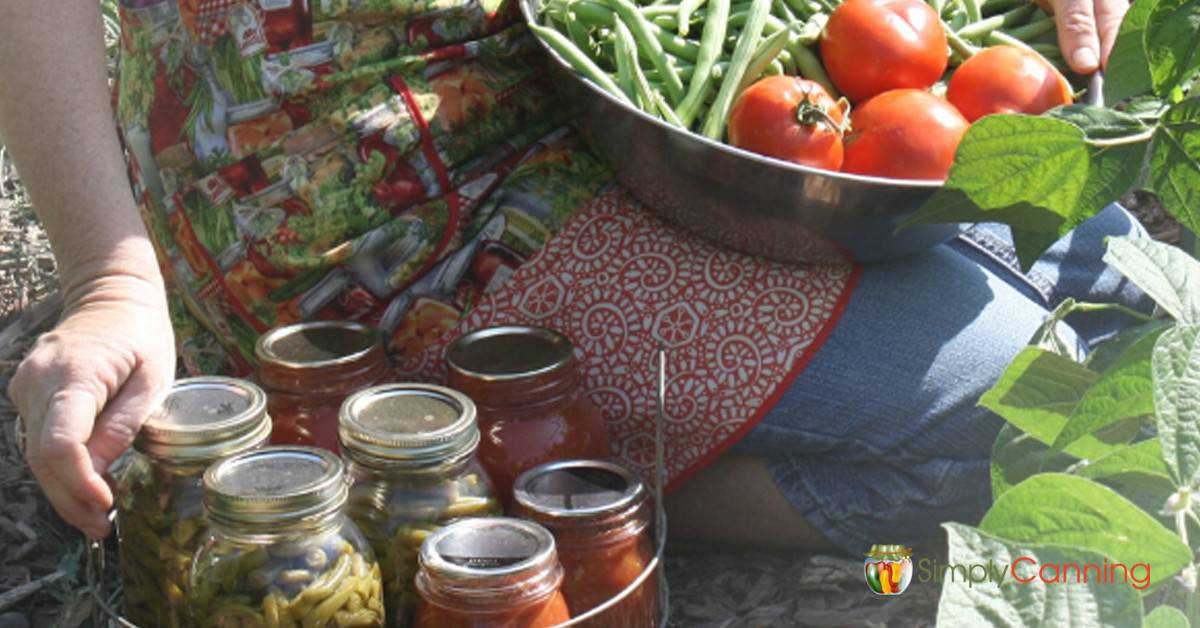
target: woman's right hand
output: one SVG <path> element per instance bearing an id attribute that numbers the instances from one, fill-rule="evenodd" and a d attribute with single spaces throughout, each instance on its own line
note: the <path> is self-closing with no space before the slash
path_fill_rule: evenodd
<path id="1" fill-rule="evenodd" d="M 174 341 L 162 284 L 156 268 L 150 279 L 136 274 L 104 274 L 71 287 L 63 315 L 56 328 L 40 337 L 9 383 L 8 392 L 25 423 L 25 458 L 58 514 L 93 538 L 104 538 L 111 528 L 107 516 L 114 503 L 113 491 L 101 475 L 132 442 L 149 412 L 159 405 L 173 379 L 175 364 Z"/>

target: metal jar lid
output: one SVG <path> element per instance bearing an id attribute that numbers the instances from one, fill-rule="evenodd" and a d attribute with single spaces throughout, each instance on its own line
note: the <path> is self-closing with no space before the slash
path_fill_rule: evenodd
<path id="1" fill-rule="evenodd" d="M 565 336 L 551 329 L 529 326 L 498 326 L 473 331 L 458 338 L 447 348 L 446 361 L 451 374 L 487 381 L 508 381 L 549 374 L 572 364 L 574 359 L 572 342 Z"/>
<path id="2" fill-rule="evenodd" d="M 378 330 L 368 325 L 351 321 L 310 321 L 278 327 L 259 337 L 255 347 L 255 355 L 261 361 L 292 369 L 315 369 L 351 363 L 365 358 L 374 352 L 382 350 Z"/>
<path id="3" fill-rule="evenodd" d="M 213 522 L 234 526 L 267 527 L 295 527 L 339 512 L 347 497 L 348 489 L 341 460 L 330 451 L 317 448 L 288 446 L 284 447 L 269 447 L 242 453 L 222 460 L 209 467 L 204 476 L 204 504 Z"/>
<path id="4" fill-rule="evenodd" d="M 474 403 L 462 393 L 440 386 L 410 383 L 393 383 L 366 388 L 352 395 L 342 404 L 339 419 L 339 435 L 343 451 L 354 460 L 368 464 L 393 464 L 417 467 L 435 465 L 462 459 L 475 451 L 480 439 Z"/>
<path id="5" fill-rule="evenodd" d="M 139 452 L 157 458 L 183 462 L 209 461 L 261 445 L 269 438 L 271 423 L 266 410 L 266 395 L 258 386 L 247 381 L 222 377 L 197 377 L 176 380 L 162 405 L 148 417 L 133 445 Z"/>
<path id="6" fill-rule="evenodd" d="M 525 573 L 539 573 L 557 562 L 554 536 L 547 530 L 535 522 L 503 517 L 465 518 L 450 524 L 429 536 L 422 544 L 419 556 L 420 567 L 429 574 L 441 579 L 464 581 L 502 580 L 511 583 L 513 578 Z"/>
<path id="7" fill-rule="evenodd" d="M 536 466 L 523 472 L 514 482 L 514 499 L 519 505 L 536 514 L 557 519 L 593 519 L 626 512 L 643 502 L 647 495 L 644 485 L 637 475 L 624 466 L 610 461 L 586 460 L 560 460 Z"/>

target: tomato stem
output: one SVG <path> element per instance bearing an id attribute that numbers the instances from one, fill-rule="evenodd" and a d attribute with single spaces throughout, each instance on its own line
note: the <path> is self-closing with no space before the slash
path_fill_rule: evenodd
<path id="1" fill-rule="evenodd" d="M 801 125 L 808 126 L 815 126 L 824 123 L 841 134 L 845 133 L 847 125 L 845 118 L 840 122 L 834 119 L 827 110 L 826 107 L 813 101 L 807 94 L 804 100 L 798 104 L 796 111 L 796 119 Z"/>

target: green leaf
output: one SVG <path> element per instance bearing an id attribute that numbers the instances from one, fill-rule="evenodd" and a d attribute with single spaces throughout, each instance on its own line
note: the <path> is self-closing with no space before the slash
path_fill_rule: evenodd
<path id="1" fill-rule="evenodd" d="M 1122 448 L 1082 465 L 1075 473 L 1080 476 L 1092 479 L 1135 473 L 1169 479 L 1169 472 L 1163 460 L 1161 446 L 1157 438 L 1151 438 Z"/>
<path id="2" fill-rule="evenodd" d="M 983 531 L 1017 542 L 1038 542 L 1072 546 L 1095 551 L 1127 565 L 1147 562 L 1151 567 L 1151 585 L 1155 586 L 1169 579 L 1191 560 L 1191 549 L 1150 515 L 1114 491 L 1091 480 L 1061 473 L 1043 473 L 1035 476 L 1010 489 L 997 499 L 979 525 Z"/>
<path id="3" fill-rule="evenodd" d="M 1178 326 L 1163 333 L 1154 349 L 1153 360 L 1154 393 L 1158 434 L 1162 445 L 1163 457 L 1172 477 L 1181 486 L 1192 486 L 1200 477 L 1200 325 Z"/>
<path id="4" fill-rule="evenodd" d="M 1000 584 L 952 582 L 947 574 L 938 606 L 937 626 L 1059 627 L 1064 626 L 1140 626 L 1142 621 L 1142 600 L 1130 582 L 1120 578 L 1108 579 L 1093 577 L 1084 582 L 1065 567 L 1060 573 L 1071 573 L 1066 582 L 1043 582 L 1037 575 L 1049 565 L 1104 565 L 1105 557 L 1098 553 L 1071 547 L 1007 540 L 962 524 L 948 523 L 943 525 L 947 532 L 949 551 L 948 563 L 967 565 L 994 565 L 1006 575 Z M 1135 576 L 1140 580 L 1140 569 Z"/>
<path id="5" fill-rule="evenodd" d="M 1014 225 L 1013 234 L 1020 261 L 1027 269 L 1053 241 L 1125 193 L 1138 180 L 1144 160 L 1145 145 L 1141 143 L 1101 146 L 1087 143 L 1084 132 L 1073 124 L 1056 118 L 1019 115 L 990 115 L 971 125 L 961 142 L 946 183 L 899 228 L 921 223 L 946 222 L 996 221 Z"/>
<path id="6" fill-rule="evenodd" d="M 1181 249 L 1146 238 L 1119 237 L 1109 239 L 1104 261 L 1122 274 L 1149 296 L 1164 310 L 1181 323 L 1200 322 L 1200 264 Z"/>
<path id="7" fill-rule="evenodd" d="M 1105 102 L 1111 105 L 1130 97 L 1143 95 L 1153 88 L 1144 38 L 1144 32 L 1151 12 L 1157 4 L 1157 0 L 1136 0 L 1130 7 L 1124 18 L 1108 60 L 1103 90 Z"/>
<path id="8" fill-rule="evenodd" d="M 1082 130 L 1088 139 L 1109 139 L 1126 137 L 1147 131 L 1148 127 L 1138 118 L 1112 109 L 1082 104 L 1073 104 L 1055 108 L 1045 113 L 1049 116 L 1068 122 Z"/>
<path id="9" fill-rule="evenodd" d="M 1097 372 L 1103 372 L 1109 369 L 1124 353 L 1130 347 L 1148 334 L 1153 334 L 1157 337 L 1161 331 L 1174 323 L 1167 320 L 1156 320 L 1125 329 L 1096 346 L 1088 355 L 1084 362 L 1085 367 Z"/>
<path id="10" fill-rule="evenodd" d="M 1185 226 L 1195 232 L 1200 232 L 1200 98 L 1192 98 L 1171 106 L 1163 116 L 1155 133 L 1150 159 L 1150 184 L 1162 201 L 1165 208 Z M 1200 43 L 1200 37 L 1193 37 Z"/>
<path id="11" fill-rule="evenodd" d="M 1100 376 L 1071 360 L 1042 349 L 1030 347 L 1023 350 L 1010 364 L 995 385 L 981 397 L 979 404 L 994 412 L 1019 429 L 1048 445 L 1054 442 L 1075 405 L 1089 388 Z"/>
<path id="12" fill-rule="evenodd" d="M 1001 428 L 993 445 L 990 461 L 990 472 L 993 501 L 1012 487 L 1037 473 L 1048 470 L 1062 471 L 1078 461 L 1075 457 L 1064 454 L 1052 455 L 1048 446 L 1031 435 L 1023 432 L 1007 422 Z"/>
<path id="13" fill-rule="evenodd" d="M 1127 349 L 1112 367 L 1107 370 L 1086 392 L 1073 409 L 1067 421 L 1052 445 L 1053 450 L 1062 451 L 1066 446 L 1074 443 L 1088 449 L 1092 448 L 1087 439 L 1095 440 L 1092 434 L 1101 429 L 1126 419 L 1152 415 L 1154 411 L 1154 388 L 1150 364 L 1158 334 L 1148 334 Z"/>
<path id="14" fill-rule="evenodd" d="M 1190 624 L 1186 616 L 1182 611 L 1170 606 L 1163 605 L 1156 608 L 1144 617 L 1143 628 L 1190 628 Z"/>
<path id="15" fill-rule="evenodd" d="M 1196 36 L 1200 28 L 1200 0 L 1159 0 L 1150 11 L 1143 36 L 1153 86 L 1156 94 L 1166 96 L 1185 82 L 1200 68 L 1200 39 Z"/>

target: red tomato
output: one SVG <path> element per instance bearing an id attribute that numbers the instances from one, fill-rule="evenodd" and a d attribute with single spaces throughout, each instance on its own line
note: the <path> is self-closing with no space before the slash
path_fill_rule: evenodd
<path id="1" fill-rule="evenodd" d="M 1023 113 L 1037 115 L 1057 106 L 1071 104 L 1073 100 L 1071 87 L 1059 71 L 1038 54 L 1014 46 L 1000 45 L 984 49 L 963 63 L 951 76 L 946 98 L 971 122 L 991 113 Z"/>
<path id="2" fill-rule="evenodd" d="M 851 114 L 852 130 L 845 140 L 844 172 L 905 179 L 944 179 L 950 168 L 958 144 L 969 125 L 960 113 L 946 101 L 923 90 L 903 89 L 883 93 L 862 104 Z"/>
<path id="3" fill-rule="evenodd" d="M 903 88 L 926 88 L 938 81 L 947 68 L 949 56 L 947 39 L 940 18 L 926 3 L 919 0 L 847 0 L 832 13 L 821 37 L 820 48 L 824 66 L 838 89 L 853 102 L 857 103 L 888 90 Z"/>
<path id="4" fill-rule="evenodd" d="M 841 166 L 843 158 L 842 129 L 844 112 L 822 87 L 814 82 L 791 76 L 772 76 L 756 82 L 739 96 L 732 108 L 729 121 L 729 141 L 735 146 L 775 158 L 814 167 L 835 170 Z"/>

